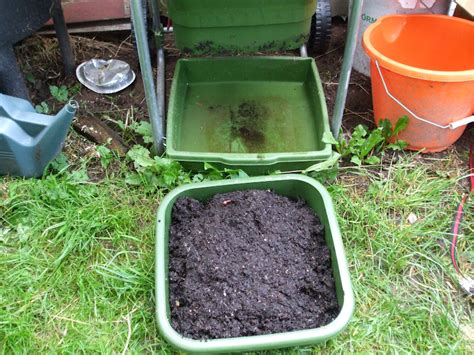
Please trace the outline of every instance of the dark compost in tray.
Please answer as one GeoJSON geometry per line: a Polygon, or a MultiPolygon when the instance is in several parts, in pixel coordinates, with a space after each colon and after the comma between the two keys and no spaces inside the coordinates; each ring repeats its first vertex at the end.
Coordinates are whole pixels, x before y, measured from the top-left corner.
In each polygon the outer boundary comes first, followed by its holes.
{"type": "Polygon", "coordinates": [[[219,194],[205,203],[189,198],[178,199],[173,207],[170,243],[169,278],[172,326],[182,335],[196,339],[211,339],[266,334],[315,328],[328,324],[336,317],[339,311],[329,252],[325,242],[324,229],[314,211],[302,201],[295,201],[269,191],[250,190],[219,194]]]}

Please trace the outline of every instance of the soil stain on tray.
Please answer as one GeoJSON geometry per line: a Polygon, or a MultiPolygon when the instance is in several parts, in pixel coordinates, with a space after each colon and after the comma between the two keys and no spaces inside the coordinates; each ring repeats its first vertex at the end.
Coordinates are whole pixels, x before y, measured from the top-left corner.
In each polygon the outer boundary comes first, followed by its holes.
{"type": "MultiPolygon", "coordinates": [[[[232,105],[227,106],[221,105],[210,105],[208,108],[210,114],[219,115],[229,119],[221,128],[219,133],[223,136],[229,136],[229,152],[236,152],[258,151],[265,144],[265,129],[269,114],[265,105],[259,104],[251,99],[250,101],[244,101],[235,107],[232,105]]],[[[215,129],[212,129],[211,135],[215,135],[215,129]]]]}
{"type": "Polygon", "coordinates": [[[254,147],[251,150],[255,150],[264,143],[265,139],[264,129],[268,113],[264,105],[260,105],[253,101],[244,102],[239,105],[236,112],[231,108],[229,108],[230,113],[231,133],[232,143],[239,139],[243,140],[246,146],[254,147]]]}
{"type": "Polygon", "coordinates": [[[328,324],[336,317],[340,309],[337,301],[329,250],[325,243],[324,229],[315,213],[302,201],[295,201],[269,191],[257,190],[247,190],[216,195],[206,203],[189,198],[178,199],[173,207],[170,237],[169,285],[172,326],[182,335],[195,339],[212,339],[267,334],[315,328],[328,324]]]}

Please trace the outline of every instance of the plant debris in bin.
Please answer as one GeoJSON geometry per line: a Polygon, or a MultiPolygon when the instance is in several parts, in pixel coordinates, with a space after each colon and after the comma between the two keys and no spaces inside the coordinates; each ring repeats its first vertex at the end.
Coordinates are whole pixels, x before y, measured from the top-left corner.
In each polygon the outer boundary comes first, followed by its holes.
{"type": "Polygon", "coordinates": [[[317,328],[330,323],[338,314],[340,310],[337,299],[329,249],[326,245],[323,226],[313,210],[303,201],[295,201],[270,191],[249,190],[219,194],[204,203],[188,197],[178,199],[173,208],[170,235],[169,279],[172,327],[181,334],[194,339],[212,339],[258,335],[317,328]]]}

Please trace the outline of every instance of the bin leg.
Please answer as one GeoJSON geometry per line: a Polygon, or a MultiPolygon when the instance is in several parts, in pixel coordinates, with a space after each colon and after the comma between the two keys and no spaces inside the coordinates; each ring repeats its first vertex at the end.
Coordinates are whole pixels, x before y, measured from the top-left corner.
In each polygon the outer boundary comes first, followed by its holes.
{"type": "MultiPolygon", "coordinates": [[[[131,0],[131,10],[133,24],[135,31],[136,43],[144,87],[148,110],[153,132],[154,144],[154,148],[157,154],[162,154],[164,150],[164,125],[165,117],[164,113],[165,97],[164,79],[165,75],[164,69],[165,65],[164,51],[160,43],[158,43],[158,80],[157,91],[155,91],[154,79],[146,30],[143,18],[143,13],[141,0],[131,0]]],[[[159,17],[158,1],[153,1],[152,5],[154,23],[154,27],[159,26],[156,22],[159,17]]]]}
{"type": "Polygon", "coordinates": [[[333,115],[331,122],[331,127],[333,135],[337,138],[342,124],[347,95],[357,42],[357,39],[361,21],[362,9],[364,1],[362,0],[354,0],[352,6],[350,20],[349,18],[347,37],[345,47],[344,58],[342,66],[341,73],[333,115]]]}
{"type": "Polygon", "coordinates": [[[9,44],[0,47],[0,93],[9,95],[25,99],[29,101],[30,99],[28,89],[24,81],[23,75],[18,65],[13,47],[9,44]]]}
{"type": "Polygon", "coordinates": [[[52,16],[55,30],[59,45],[64,67],[64,71],[66,75],[73,75],[75,68],[75,60],[70,41],[60,0],[53,0],[53,7],[52,16]]]}

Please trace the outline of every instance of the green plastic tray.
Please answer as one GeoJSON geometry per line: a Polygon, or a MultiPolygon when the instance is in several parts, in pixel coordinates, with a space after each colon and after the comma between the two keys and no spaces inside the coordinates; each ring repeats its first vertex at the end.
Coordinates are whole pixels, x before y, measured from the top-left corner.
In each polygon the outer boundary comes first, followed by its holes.
{"type": "Polygon", "coordinates": [[[251,174],[263,174],[277,170],[297,170],[306,168],[315,163],[329,159],[332,153],[331,145],[322,142],[323,133],[330,131],[327,110],[323,90],[315,63],[312,58],[289,57],[233,57],[216,59],[208,58],[182,59],[178,61],[170,96],[167,126],[167,153],[170,158],[180,161],[186,167],[193,170],[202,170],[204,162],[213,163],[219,167],[240,168],[251,174]]]}
{"type": "Polygon", "coordinates": [[[316,8],[316,0],[198,0],[174,0],[169,2],[169,14],[173,21],[173,29],[177,47],[184,52],[205,54],[235,51],[247,51],[251,52],[281,50],[298,48],[306,42],[310,33],[311,18],[316,8]]]}
{"type": "Polygon", "coordinates": [[[344,249],[331,197],[323,186],[318,182],[310,178],[299,175],[280,175],[201,183],[183,186],[174,190],[166,196],[160,205],[157,216],[156,247],[156,313],[158,328],[161,334],[171,345],[183,351],[208,353],[217,352],[253,351],[268,349],[315,344],[335,336],[345,328],[351,318],[354,307],[354,298],[344,249]],[[267,335],[209,340],[205,341],[194,340],[182,336],[173,329],[170,323],[168,281],[168,243],[172,209],[177,198],[186,196],[201,200],[207,200],[216,194],[246,189],[270,189],[281,195],[304,199],[320,218],[325,227],[327,244],[330,249],[338,300],[341,307],[340,313],[336,319],[329,324],[320,328],[267,335]]]}

